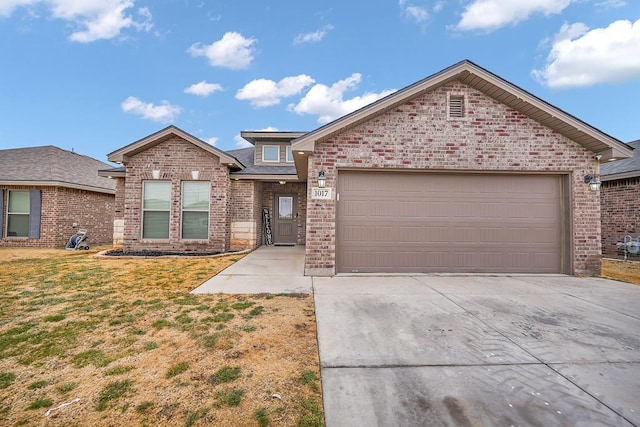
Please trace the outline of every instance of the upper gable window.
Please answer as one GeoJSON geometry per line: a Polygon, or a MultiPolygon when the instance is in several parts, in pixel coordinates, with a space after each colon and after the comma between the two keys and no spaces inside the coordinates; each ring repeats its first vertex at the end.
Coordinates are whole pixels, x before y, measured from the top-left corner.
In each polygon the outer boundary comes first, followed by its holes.
{"type": "Polygon", "coordinates": [[[287,146],[286,149],[286,162],[292,162],[294,161],[292,152],[292,148],[291,146],[287,146]]]}
{"type": "Polygon", "coordinates": [[[280,147],[278,146],[272,146],[266,145],[262,147],[262,161],[265,162],[280,162],[280,147]]]}
{"type": "Polygon", "coordinates": [[[447,118],[451,119],[462,118],[465,116],[465,99],[464,95],[455,94],[447,93],[447,118]]]}

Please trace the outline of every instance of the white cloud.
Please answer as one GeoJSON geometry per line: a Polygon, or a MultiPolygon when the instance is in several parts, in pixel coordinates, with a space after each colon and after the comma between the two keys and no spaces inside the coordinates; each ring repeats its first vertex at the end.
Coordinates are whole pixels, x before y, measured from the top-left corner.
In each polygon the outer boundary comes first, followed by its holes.
{"type": "Polygon", "coordinates": [[[172,105],[167,101],[162,101],[160,105],[155,105],[151,103],[145,103],[135,97],[131,96],[121,103],[121,107],[124,112],[142,116],[145,119],[151,120],[156,122],[167,123],[173,122],[180,112],[182,108],[172,105]]]}
{"type": "Polygon", "coordinates": [[[40,2],[42,0],[0,0],[0,17],[6,17],[10,16],[15,9],[22,6],[26,6],[40,2]]]}
{"type": "Polygon", "coordinates": [[[402,14],[405,16],[415,20],[416,22],[421,23],[425,21],[429,18],[429,14],[427,8],[422,6],[418,6],[409,3],[405,0],[399,0],[399,5],[402,11],[402,14]]]}
{"type": "Polygon", "coordinates": [[[234,136],[234,138],[235,144],[238,149],[251,147],[254,145],[249,142],[243,138],[242,138],[240,134],[238,134],[234,136]]]}
{"type": "Polygon", "coordinates": [[[344,95],[346,91],[356,88],[362,78],[360,73],[354,73],[349,77],[334,83],[331,87],[321,84],[314,85],[298,103],[289,105],[289,110],[299,114],[314,114],[319,116],[318,121],[321,124],[329,122],[344,115],[352,112],[369,104],[396,91],[394,90],[386,90],[380,93],[368,93],[348,99],[344,99],[344,95]]]}
{"type": "Polygon", "coordinates": [[[314,83],[314,79],[305,74],[296,76],[286,77],[278,82],[266,79],[259,79],[251,81],[238,91],[235,97],[240,100],[248,100],[255,107],[266,107],[276,105],[280,103],[281,98],[289,97],[298,94],[306,87],[314,83]]]}
{"type": "Polygon", "coordinates": [[[596,7],[611,8],[618,8],[623,7],[627,5],[627,1],[623,0],[604,0],[595,4],[596,7]]]}
{"type": "Polygon", "coordinates": [[[525,20],[535,13],[541,13],[545,15],[557,14],[561,12],[572,2],[577,0],[473,0],[465,9],[461,19],[456,28],[463,31],[470,30],[484,30],[491,31],[511,24],[515,24],[525,20]]]}
{"type": "Polygon", "coordinates": [[[305,43],[318,42],[322,40],[330,30],[335,28],[329,24],[314,32],[298,34],[294,39],[293,44],[296,45],[305,43]]]}
{"type": "Polygon", "coordinates": [[[614,22],[607,27],[590,30],[583,24],[563,25],[556,37],[547,59],[547,63],[544,69],[532,71],[533,75],[540,81],[551,87],[587,86],[605,82],[616,83],[640,78],[640,18],[633,23],[627,20],[621,20],[614,22]]]}
{"type": "Polygon", "coordinates": [[[202,56],[207,57],[211,66],[233,69],[243,69],[248,67],[254,58],[253,54],[255,50],[254,45],[257,40],[250,38],[246,38],[236,32],[227,32],[221,39],[209,45],[205,45],[201,43],[195,43],[187,50],[193,57],[198,57],[202,56]]]}
{"type": "Polygon", "coordinates": [[[222,91],[223,89],[221,85],[214,83],[209,83],[204,80],[198,83],[192,84],[183,91],[186,93],[192,94],[197,96],[206,97],[217,91],[222,91]]]}
{"type": "Polygon", "coordinates": [[[148,8],[141,8],[137,10],[138,19],[126,12],[134,6],[134,0],[0,0],[0,15],[9,16],[15,8],[39,3],[49,6],[52,17],[73,23],[76,28],[70,36],[70,40],[82,43],[87,43],[103,39],[111,39],[121,35],[123,30],[130,28],[140,31],[150,31],[153,26],[151,13],[148,8]]]}
{"type": "Polygon", "coordinates": [[[215,137],[212,137],[205,139],[206,140],[204,141],[213,146],[215,146],[219,138],[215,137]]]}

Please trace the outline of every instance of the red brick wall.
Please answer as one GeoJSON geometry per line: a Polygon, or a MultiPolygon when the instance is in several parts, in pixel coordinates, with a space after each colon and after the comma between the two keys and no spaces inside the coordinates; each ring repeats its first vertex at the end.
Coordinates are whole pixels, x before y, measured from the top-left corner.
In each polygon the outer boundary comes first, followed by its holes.
{"type": "Polygon", "coordinates": [[[623,241],[625,235],[630,235],[636,239],[640,234],[640,177],[630,178],[603,182],[600,193],[602,210],[602,253],[608,256],[614,256],[617,254],[616,247],[616,243],[623,241]]]}
{"type": "Polygon", "coordinates": [[[129,251],[173,251],[196,252],[224,252],[230,248],[230,201],[229,194],[230,186],[227,166],[221,165],[218,157],[178,137],[174,137],[150,148],[132,157],[127,165],[125,185],[125,200],[124,217],[125,221],[124,240],[124,250],[129,251]],[[192,171],[199,171],[198,181],[207,181],[211,183],[210,196],[209,239],[205,241],[199,240],[184,240],[180,239],[181,227],[181,181],[192,181],[192,171]],[[170,181],[172,185],[171,196],[170,235],[168,240],[142,239],[141,225],[142,217],[142,189],[144,180],[154,180],[152,170],[160,170],[160,181],[170,181]]]}
{"type": "Polygon", "coordinates": [[[231,243],[230,246],[232,250],[252,249],[258,246],[262,243],[260,197],[261,199],[261,183],[256,181],[242,180],[232,180],[230,184],[230,192],[231,243]]]}
{"type": "MultiPolygon", "coordinates": [[[[0,246],[21,247],[64,248],[69,239],[76,231],[72,226],[76,222],[80,228],[86,228],[88,232],[88,244],[92,246],[111,242],[113,233],[113,213],[115,196],[111,194],[99,193],[63,187],[41,187],[42,202],[40,239],[27,239],[5,238],[6,226],[7,192],[5,192],[4,206],[2,207],[3,225],[1,232],[0,246]]],[[[40,187],[20,186],[13,186],[9,187],[2,187],[3,190],[32,190],[40,187]]]]}
{"type": "MultiPolygon", "coordinates": [[[[319,171],[325,169],[328,187],[336,191],[337,170],[341,168],[462,170],[477,171],[551,172],[569,174],[572,218],[571,243],[574,273],[599,271],[600,265],[600,210],[599,195],[589,191],[582,179],[586,173],[598,173],[599,166],[592,152],[474,89],[460,83],[452,83],[421,96],[316,145],[314,156],[309,161],[309,182],[314,182],[319,171]],[[446,115],[447,92],[464,95],[466,99],[465,118],[448,119],[446,115]]],[[[307,209],[307,231],[305,271],[309,274],[335,274],[335,200],[310,200],[307,209]]]]}

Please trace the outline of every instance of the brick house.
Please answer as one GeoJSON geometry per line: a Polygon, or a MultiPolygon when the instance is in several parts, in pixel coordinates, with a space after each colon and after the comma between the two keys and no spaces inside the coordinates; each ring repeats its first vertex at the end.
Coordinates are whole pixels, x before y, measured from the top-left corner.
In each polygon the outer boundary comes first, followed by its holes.
{"type": "Polygon", "coordinates": [[[624,238],[627,234],[637,240],[640,235],[640,167],[640,139],[627,144],[634,149],[632,158],[601,165],[601,193],[602,237],[602,251],[604,255],[613,256],[618,255],[617,242],[624,242],[624,238]]]}
{"type": "Polygon", "coordinates": [[[631,151],[626,145],[467,60],[463,61],[311,132],[242,132],[253,148],[223,152],[172,126],[107,155],[109,160],[123,164],[121,168],[100,172],[117,180],[116,227],[126,250],[221,251],[255,247],[264,243],[263,209],[267,208],[274,244],[305,244],[305,275],[327,275],[342,273],[481,272],[502,273],[589,273],[599,271],[601,250],[599,194],[589,191],[583,176],[599,173],[600,162],[631,157],[631,151]]]}
{"type": "Polygon", "coordinates": [[[115,193],[114,181],[98,176],[98,170],[111,166],[92,158],[51,146],[35,147],[0,150],[0,207],[2,211],[0,218],[0,247],[29,247],[64,248],[70,237],[76,232],[73,225],[88,229],[88,241],[91,245],[110,242],[113,234],[113,216],[115,193]]]}

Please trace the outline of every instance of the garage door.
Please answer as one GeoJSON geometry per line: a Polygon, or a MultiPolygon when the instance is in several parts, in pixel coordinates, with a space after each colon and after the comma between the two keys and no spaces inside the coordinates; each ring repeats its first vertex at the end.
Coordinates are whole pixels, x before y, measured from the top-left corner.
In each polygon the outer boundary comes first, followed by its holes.
{"type": "Polygon", "coordinates": [[[555,273],[562,273],[563,195],[562,176],[553,175],[457,174],[341,171],[338,176],[337,235],[337,270],[342,273],[365,272],[415,273],[419,272],[555,273]]]}

